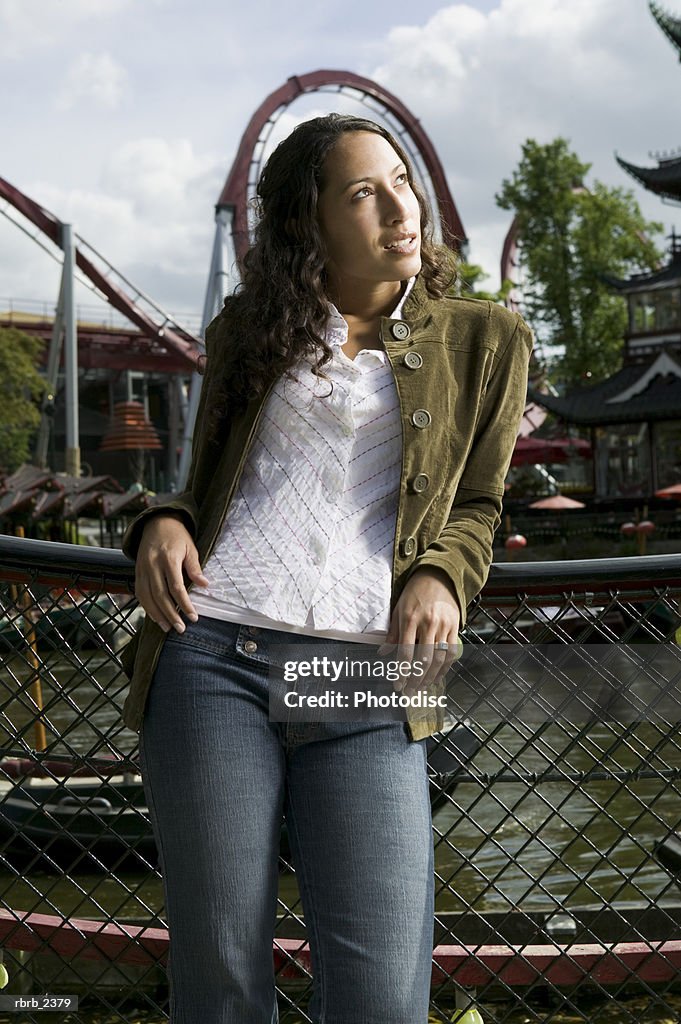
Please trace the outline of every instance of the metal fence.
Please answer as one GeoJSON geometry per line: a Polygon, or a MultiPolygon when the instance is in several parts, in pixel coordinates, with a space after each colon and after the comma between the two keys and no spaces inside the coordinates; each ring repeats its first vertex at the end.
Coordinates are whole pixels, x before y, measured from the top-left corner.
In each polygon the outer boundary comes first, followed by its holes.
{"type": "MultiPolygon", "coordinates": [[[[487,1021],[618,1024],[681,1021],[681,842],[675,833],[681,819],[681,554],[641,558],[494,565],[487,587],[469,615],[464,655],[451,674],[450,697],[459,725],[429,741],[436,879],[431,1021],[449,1021],[473,1006],[487,1021]]],[[[86,1022],[165,1021],[169,1004],[164,967],[168,945],[161,880],[137,764],[137,737],[124,727],[119,714],[128,684],[116,657],[140,618],[132,593],[132,566],[119,552],[0,536],[0,949],[10,979],[0,998],[0,1021],[41,1021],[42,997],[79,998],[78,1010],[60,1003],[61,1020],[86,1022]],[[6,1011],[9,995],[23,1006],[19,1014],[6,1011]]],[[[274,950],[281,1024],[307,1021],[311,972],[304,919],[283,828],[280,867],[279,913],[274,950]]]]}
{"type": "MultiPolygon", "coordinates": [[[[14,323],[25,327],[27,319],[50,321],[54,320],[57,306],[54,300],[40,300],[17,297],[0,297],[0,320],[10,324],[14,323]]],[[[130,319],[113,308],[107,301],[84,303],[79,302],[76,306],[76,317],[78,324],[130,330],[130,319]]],[[[199,332],[201,328],[201,315],[187,312],[170,314],[173,321],[188,330],[199,332]]]]}

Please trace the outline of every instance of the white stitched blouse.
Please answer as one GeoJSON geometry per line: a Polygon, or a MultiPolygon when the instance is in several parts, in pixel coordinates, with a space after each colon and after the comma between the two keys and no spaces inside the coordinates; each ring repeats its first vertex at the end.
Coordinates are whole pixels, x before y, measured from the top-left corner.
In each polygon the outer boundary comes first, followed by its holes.
{"type": "MultiPolygon", "coordinates": [[[[191,590],[191,600],[199,614],[274,629],[354,641],[377,642],[384,640],[389,627],[393,548],[402,458],[401,414],[392,371],[385,351],[362,349],[352,361],[341,349],[348,336],[348,324],[332,305],[326,335],[334,357],[323,369],[331,381],[314,376],[310,356],[293,368],[299,382],[282,377],[269,395],[214,549],[203,570],[210,586],[191,590]]],[[[391,317],[399,319],[404,300],[414,284],[412,278],[391,317]]]]}

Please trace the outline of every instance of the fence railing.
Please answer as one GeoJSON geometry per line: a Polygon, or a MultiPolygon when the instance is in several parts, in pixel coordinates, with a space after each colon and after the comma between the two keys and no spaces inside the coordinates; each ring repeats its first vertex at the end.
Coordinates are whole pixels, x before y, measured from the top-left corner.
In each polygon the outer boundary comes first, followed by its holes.
{"type": "MultiPolygon", "coordinates": [[[[647,1022],[681,1019],[681,843],[676,833],[681,817],[681,554],[640,558],[494,565],[484,592],[469,614],[464,655],[452,670],[448,690],[455,728],[428,741],[436,875],[431,1021],[448,1021],[473,1000],[486,1020],[549,1022],[647,1022]]],[[[125,728],[119,715],[128,686],[117,657],[141,617],[132,594],[133,566],[120,552],[0,536],[0,947],[10,980],[2,995],[25,999],[22,1021],[39,1020],[29,999],[45,994],[79,996],[78,1021],[164,1021],[167,1017],[166,955],[168,942],[157,857],[138,770],[137,736],[125,728]]],[[[311,972],[304,920],[284,829],[281,843],[279,913],[273,952],[282,1024],[307,1021],[311,972]]]]}
{"type": "MultiPolygon", "coordinates": [[[[25,325],[27,317],[51,321],[55,319],[56,301],[4,297],[0,296],[0,320],[10,323],[25,325]]],[[[79,324],[96,325],[107,328],[123,328],[130,331],[131,325],[129,318],[117,311],[105,301],[89,303],[76,303],[76,319],[79,324]]],[[[173,314],[173,321],[187,329],[198,332],[201,328],[201,318],[199,314],[186,312],[173,314]]]]}

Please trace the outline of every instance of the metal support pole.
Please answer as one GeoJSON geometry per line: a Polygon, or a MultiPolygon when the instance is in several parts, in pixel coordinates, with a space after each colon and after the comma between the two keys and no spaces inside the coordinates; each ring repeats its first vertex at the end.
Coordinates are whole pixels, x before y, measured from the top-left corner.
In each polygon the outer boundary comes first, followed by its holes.
{"type": "Polygon", "coordinates": [[[180,395],[179,382],[176,375],[171,375],[167,380],[168,414],[168,444],[166,468],[167,488],[170,492],[175,492],[177,484],[177,452],[180,434],[179,427],[180,395]]]}
{"type": "MultiPolygon", "coordinates": [[[[221,308],[223,299],[236,283],[236,267],[236,258],[232,235],[234,212],[232,208],[223,208],[216,211],[216,226],[210,272],[204,305],[201,332],[205,337],[205,329],[221,308]]],[[[183,489],[189,472],[194,425],[199,403],[203,376],[195,372],[191,379],[190,395],[185,419],[183,441],[177,480],[178,491],[183,489]]]]}
{"type": "Polygon", "coordinates": [[[35,464],[41,468],[47,468],[49,439],[54,420],[54,403],[56,398],[58,375],[64,324],[63,316],[64,304],[64,273],[62,273],[59,296],[51,335],[46,374],[46,386],[43,398],[41,420],[36,444],[35,457],[35,464]]]}
{"type": "Polygon", "coordinates": [[[65,464],[66,473],[77,477],[81,476],[79,434],[77,326],[76,320],[74,286],[75,256],[72,229],[70,224],[62,224],[62,234],[61,243],[64,254],[63,275],[63,305],[65,348],[65,383],[66,439],[65,464]]]}

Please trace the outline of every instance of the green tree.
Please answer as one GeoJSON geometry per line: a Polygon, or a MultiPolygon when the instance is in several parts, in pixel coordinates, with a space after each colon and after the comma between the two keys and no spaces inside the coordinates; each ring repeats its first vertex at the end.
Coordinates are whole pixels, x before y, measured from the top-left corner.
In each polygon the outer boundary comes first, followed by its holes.
{"type": "Polygon", "coordinates": [[[39,403],[45,387],[45,382],[36,368],[43,348],[43,341],[12,327],[0,329],[0,470],[11,473],[28,460],[31,441],[40,421],[39,403]]]}
{"type": "Polygon", "coordinates": [[[461,261],[458,265],[459,280],[461,284],[460,294],[464,296],[497,302],[504,302],[513,287],[513,283],[509,280],[505,280],[499,290],[492,292],[478,287],[481,282],[488,279],[490,275],[485,272],[481,266],[461,261]]]}
{"type": "Polygon", "coordinates": [[[610,187],[598,181],[588,188],[583,184],[591,165],[580,160],[563,137],[543,146],[531,138],[522,146],[522,157],[511,178],[504,180],[495,200],[500,207],[514,212],[517,219],[524,297],[523,312],[545,344],[565,347],[556,367],[559,380],[569,386],[582,382],[587,373],[594,382],[612,374],[618,366],[627,319],[626,302],[607,284],[607,276],[623,278],[634,272],[657,269],[662,255],[650,237],[662,231],[662,224],[645,221],[631,190],[610,187]]]}

